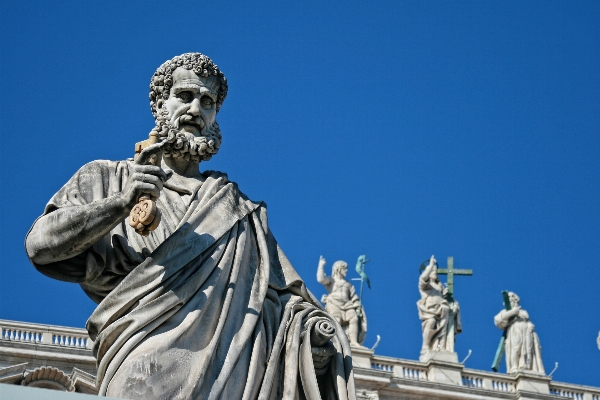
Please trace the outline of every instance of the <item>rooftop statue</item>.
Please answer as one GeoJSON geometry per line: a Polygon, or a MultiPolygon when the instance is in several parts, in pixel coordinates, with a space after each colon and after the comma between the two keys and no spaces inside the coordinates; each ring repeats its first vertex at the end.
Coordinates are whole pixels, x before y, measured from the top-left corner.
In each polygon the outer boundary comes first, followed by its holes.
{"type": "Polygon", "coordinates": [[[137,399],[255,399],[292,398],[355,399],[350,348],[342,329],[311,294],[278,245],[268,226],[266,204],[249,200],[223,172],[199,171],[199,164],[217,154],[223,139],[216,118],[229,89],[222,71],[207,57],[199,53],[187,53],[163,63],[152,76],[150,86],[150,106],[156,122],[149,141],[138,144],[136,160],[112,161],[100,160],[87,163],[51,198],[41,217],[35,221],[26,238],[26,252],[37,270],[50,277],[80,284],[85,293],[98,304],[87,324],[98,366],[97,382],[100,395],[137,399]]]}
{"type": "Polygon", "coordinates": [[[494,318],[495,325],[500,329],[505,330],[505,348],[507,373],[515,373],[524,370],[545,374],[545,371],[541,357],[541,347],[538,336],[534,329],[534,325],[530,320],[527,311],[523,310],[520,305],[520,298],[514,292],[508,292],[508,298],[510,306],[498,313],[494,318]]]}
{"type": "Polygon", "coordinates": [[[346,332],[352,346],[361,347],[365,340],[367,328],[367,321],[365,313],[359,298],[356,293],[355,287],[345,279],[349,267],[345,261],[337,261],[333,264],[331,277],[327,276],[324,270],[326,260],[321,256],[319,260],[317,272],[317,281],[326,287],[328,295],[323,295],[321,300],[325,305],[327,310],[331,316],[333,316],[346,332]]]}
{"type": "Polygon", "coordinates": [[[422,328],[423,342],[420,354],[420,361],[426,361],[440,351],[454,353],[454,336],[462,331],[459,303],[452,296],[448,295],[448,290],[439,279],[438,274],[438,266],[435,257],[432,255],[427,266],[423,270],[419,278],[419,291],[421,295],[421,299],[417,302],[419,317],[422,322],[422,328]]]}

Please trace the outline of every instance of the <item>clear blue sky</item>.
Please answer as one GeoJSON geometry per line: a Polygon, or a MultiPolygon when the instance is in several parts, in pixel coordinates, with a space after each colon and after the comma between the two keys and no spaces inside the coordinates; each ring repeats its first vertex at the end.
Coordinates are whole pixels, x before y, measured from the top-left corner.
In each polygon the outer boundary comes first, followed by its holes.
{"type": "Polygon", "coordinates": [[[360,253],[373,260],[366,266],[374,288],[363,295],[370,323],[366,345],[383,336],[376,353],[417,360],[422,339],[416,307],[418,266],[433,253],[444,263],[447,256],[455,256],[455,267],[474,269],[474,277],[456,277],[456,297],[462,305],[464,331],[456,340],[460,360],[473,350],[466,367],[489,370],[501,333],[493,324],[493,317],[502,307],[501,290],[518,292],[538,331],[547,372],[560,362],[555,380],[600,386],[600,352],[596,346],[600,317],[600,2],[553,1],[287,2],[112,1],[92,2],[2,1],[0,8],[0,69],[4,84],[0,101],[1,156],[0,318],[83,327],[94,306],[77,285],[54,281],[36,272],[25,257],[23,242],[26,232],[50,198],[80,166],[94,159],[122,159],[132,156],[134,142],[144,139],[153,125],[147,97],[151,73],[164,61],[183,52],[200,51],[214,59],[228,77],[230,91],[218,118],[224,138],[220,154],[200,168],[223,170],[252,198],[268,203],[271,229],[310,289],[320,296],[325,291],[314,279],[319,255],[328,258],[328,272],[335,259],[346,259],[352,266],[360,253]]]}

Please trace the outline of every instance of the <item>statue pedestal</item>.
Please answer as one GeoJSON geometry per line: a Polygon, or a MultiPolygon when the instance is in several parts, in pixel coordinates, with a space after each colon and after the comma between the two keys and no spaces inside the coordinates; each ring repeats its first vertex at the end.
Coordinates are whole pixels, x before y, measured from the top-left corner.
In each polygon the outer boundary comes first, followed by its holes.
{"type": "Polygon", "coordinates": [[[426,363],[431,360],[433,360],[454,363],[458,363],[458,357],[457,353],[453,352],[443,351],[435,351],[431,350],[420,356],[419,361],[426,363]]]}
{"type": "Polygon", "coordinates": [[[464,366],[458,363],[458,358],[457,353],[445,351],[430,351],[420,356],[420,361],[427,364],[428,373],[427,374],[428,380],[440,383],[445,383],[455,385],[462,385],[462,371],[464,366]]]}
{"type": "Polygon", "coordinates": [[[365,347],[351,347],[352,357],[352,363],[354,367],[358,367],[371,369],[371,358],[375,352],[365,347]]]}
{"type": "MultiPolygon", "coordinates": [[[[520,392],[538,393],[549,394],[549,384],[552,378],[543,374],[530,371],[522,371],[516,374],[517,386],[517,390],[520,392]]],[[[522,395],[520,399],[526,399],[533,398],[526,395],[522,395]]]]}

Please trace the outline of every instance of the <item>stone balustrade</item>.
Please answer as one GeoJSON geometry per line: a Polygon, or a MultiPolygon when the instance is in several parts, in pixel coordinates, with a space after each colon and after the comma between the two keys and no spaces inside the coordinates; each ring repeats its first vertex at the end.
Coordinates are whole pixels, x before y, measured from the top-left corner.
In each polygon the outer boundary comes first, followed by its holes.
{"type": "Polygon", "coordinates": [[[568,398],[578,400],[600,400],[600,388],[591,388],[583,386],[576,385],[558,382],[550,382],[550,394],[559,397],[564,398],[568,398]]]}
{"type": "Polygon", "coordinates": [[[42,344],[76,348],[90,349],[94,343],[89,337],[87,331],[84,329],[29,323],[25,323],[16,321],[0,320],[0,340],[4,340],[37,344],[42,344]]]}
{"type": "Polygon", "coordinates": [[[462,376],[462,381],[464,386],[489,390],[496,392],[512,393],[516,393],[516,378],[513,376],[504,374],[468,369],[463,369],[462,376]]]}
{"type": "MultiPolygon", "coordinates": [[[[360,399],[397,398],[458,399],[551,399],[600,400],[600,388],[551,381],[551,377],[523,372],[516,375],[512,375],[465,368],[463,364],[447,359],[435,359],[425,362],[375,355],[371,350],[352,348],[356,387],[360,399]]],[[[5,378],[0,377],[0,382],[9,382],[13,369],[31,370],[45,365],[59,368],[67,372],[74,370],[70,377],[79,391],[94,393],[95,360],[91,352],[93,344],[85,329],[0,320],[0,370],[6,369],[5,378]]]]}
{"type": "Polygon", "coordinates": [[[415,380],[421,380],[425,381],[428,380],[427,375],[427,369],[424,364],[419,362],[408,360],[379,356],[373,356],[371,359],[371,368],[377,370],[392,372],[394,377],[415,380]]]}
{"type": "MultiPolygon", "coordinates": [[[[89,337],[85,329],[5,320],[0,320],[0,382],[12,382],[11,376],[23,375],[37,368],[54,367],[62,371],[67,375],[74,374],[73,378],[77,384],[78,390],[81,389],[80,381],[93,381],[96,370],[96,361],[92,354],[93,341],[89,337]],[[90,376],[80,376],[83,372],[90,376]]],[[[94,392],[90,388],[87,392],[94,392]]],[[[87,386],[94,387],[91,383],[87,386]]]]}
{"type": "Polygon", "coordinates": [[[401,391],[406,394],[412,391],[414,395],[434,399],[465,398],[484,398],[495,399],[501,398],[512,399],[521,399],[538,398],[551,399],[568,398],[578,400],[600,400],[600,388],[558,382],[554,382],[547,376],[522,372],[516,375],[504,374],[466,368],[461,363],[437,362],[433,360],[426,363],[410,360],[374,355],[367,350],[353,350],[353,355],[358,361],[355,365],[355,376],[357,380],[357,390],[371,393],[372,398],[376,398],[374,393],[379,392],[385,398],[401,398],[401,391]],[[446,381],[441,382],[435,378],[440,376],[440,371],[450,377],[458,372],[460,377],[453,384],[446,381]],[[366,371],[366,363],[367,356],[370,361],[370,367],[372,374],[366,371]],[[422,387],[417,390],[415,386],[417,380],[422,387]],[[371,383],[378,378],[378,385],[371,383]],[[375,379],[377,372],[381,374],[375,379]],[[529,397],[533,393],[534,397],[529,397]]]}

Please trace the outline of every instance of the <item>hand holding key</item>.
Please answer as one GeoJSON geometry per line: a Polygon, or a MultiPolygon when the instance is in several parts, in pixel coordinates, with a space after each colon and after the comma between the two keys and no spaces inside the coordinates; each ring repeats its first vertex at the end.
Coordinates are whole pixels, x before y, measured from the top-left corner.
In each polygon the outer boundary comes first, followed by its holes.
{"type": "Polygon", "coordinates": [[[168,176],[160,167],[155,165],[158,161],[162,148],[167,142],[157,143],[157,136],[151,134],[149,140],[136,144],[136,152],[139,151],[135,158],[133,172],[124,189],[125,196],[132,201],[138,202],[132,208],[130,213],[129,224],[135,229],[137,233],[146,236],[152,231],[158,227],[161,219],[161,215],[155,201],[159,196],[163,186],[163,182],[167,180],[168,176]]]}

